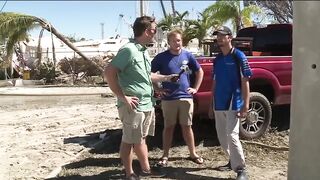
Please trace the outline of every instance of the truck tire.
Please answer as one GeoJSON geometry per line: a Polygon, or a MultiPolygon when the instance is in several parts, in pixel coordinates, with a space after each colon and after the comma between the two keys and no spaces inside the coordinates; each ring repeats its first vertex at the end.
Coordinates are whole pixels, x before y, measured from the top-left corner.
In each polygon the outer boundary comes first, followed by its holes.
{"type": "Polygon", "coordinates": [[[266,97],[262,94],[257,92],[251,92],[250,95],[250,102],[248,115],[247,117],[240,120],[240,137],[243,139],[252,139],[261,137],[269,128],[271,122],[272,116],[272,109],[270,103],[266,97]]]}

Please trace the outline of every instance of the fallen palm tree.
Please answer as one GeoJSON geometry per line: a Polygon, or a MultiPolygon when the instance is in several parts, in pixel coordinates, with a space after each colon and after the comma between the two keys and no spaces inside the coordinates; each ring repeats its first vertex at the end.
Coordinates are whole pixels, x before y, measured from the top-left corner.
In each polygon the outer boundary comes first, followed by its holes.
{"type": "MultiPolygon", "coordinates": [[[[86,56],[75,46],[66,38],[55,29],[50,22],[46,21],[45,19],[34,16],[22,14],[11,12],[4,12],[0,14],[0,40],[5,41],[6,43],[6,50],[7,54],[6,58],[9,58],[9,55],[12,54],[14,45],[20,41],[28,40],[28,36],[27,32],[37,27],[41,27],[57,37],[58,38],[79,55],[85,60],[97,67],[102,73],[103,69],[93,61],[92,61],[86,56]]],[[[55,65],[55,61],[56,62],[54,50],[54,43],[53,45],[53,60],[55,65]]]]}

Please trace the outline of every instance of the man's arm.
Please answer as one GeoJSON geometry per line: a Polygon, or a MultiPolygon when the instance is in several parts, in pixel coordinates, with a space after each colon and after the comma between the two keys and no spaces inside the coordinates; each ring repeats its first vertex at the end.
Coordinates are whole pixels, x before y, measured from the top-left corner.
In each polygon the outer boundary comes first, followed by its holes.
{"type": "Polygon", "coordinates": [[[168,82],[174,80],[173,78],[178,77],[178,74],[164,75],[159,74],[151,72],[151,80],[153,83],[162,82],[166,82],[164,81],[168,82]]]}
{"type": "Polygon", "coordinates": [[[247,115],[247,114],[249,107],[250,95],[250,91],[249,78],[245,77],[244,76],[241,80],[241,89],[242,95],[244,102],[243,106],[240,112],[240,117],[246,117],[247,115]]]}
{"type": "Polygon", "coordinates": [[[203,75],[204,73],[201,67],[200,67],[198,71],[195,72],[195,82],[193,87],[192,88],[188,88],[188,93],[193,94],[194,94],[199,90],[201,83],[203,79],[203,75]]]}
{"type": "Polygon", "coordinates": [[[214,80],[212,80],[211,95],[209,106],[209,114],[208,112],[209,119],[214,119],[214,97],[215,91],[216,81],[214,80]]]}
{"type": "Polygon", "coordinates": [[[117,97],[118,99],[122,101],[127,105],[133,109],[134,109],[137,107],[139,99],[136,97],[131,97],[125,96],[118,82],[118,74],[120,71],[119,69],[109,64],[105,69],[104,76],[107,81],[109,86],[112,91],[117,97]]]}

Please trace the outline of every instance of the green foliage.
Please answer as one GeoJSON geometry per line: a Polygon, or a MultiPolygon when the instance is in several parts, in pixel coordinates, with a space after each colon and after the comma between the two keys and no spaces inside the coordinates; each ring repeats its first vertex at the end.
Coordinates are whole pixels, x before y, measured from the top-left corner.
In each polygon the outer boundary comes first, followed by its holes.
{"type": "Polygon", "coordinates": [[[55,79],[59,74],[59,72],[55,70],[53,62],[43,62],[40,66],[35,69],[31,70],[30,74],[31,78],[32,79],[39,80],[44,79],[46,83],[53,83],[55,79]]]}
{"type": "MultiPolygon", "coordinates": [[[[199,13],[199,18],[196,20],[186,20],[186,28],[184,32],[184,37],[183,41],[189,42],[191,39],[196,38],[197,38],[199,42],[203,42],[201,41],[207,36],[209,31],[213,28],[214,28],[222,24],[218,21],[211,21],[210,16],[207,14],[203,13],[199,13]]],[[[199,47],[201,47],[201,43],[199,43],[199,47]]]]}
{"type": "Polygon", "coordinates": [[[215,3],[206,8],[203,13],[208,15],[210,17],[212,22],[217,21],[221,22],[223,24],[230,20],[233,26],[233,29],[237,32],[238,32],[240,28],[251,26],[253,25],[252,17],[251,16],[255,14],[259,14],[263,12],[261,10],[258,6],[252,5],[245,7],[241,10],[240,5],[240,1],[238,0],[232,0],[228,1],[218,1],[215,3]]]}
{"type": "Polygon", "coordinates": [[[163,30],[164,31],[168,31],[172,30],[172,29],[174,25],[174,20],[172,15],[168,15],[167,17],[159,21],[159,22],[157,26],[163,30]]]}
{"type": "Polygon", "coordinates": [[[7,54],[11,54],[13,51],[13,47],[17,42],[27,40],[28,42],[28,31],[34,28],[39,26],[39,24],[35,23],[36,19],[34,16],[31,16],[17,13],[9,12],[4,12],[0,13],[0,38],[1,42],[6,40],[6,46],[7,54]]]}
{"type": "Polygon", "coordinates": [[[87,40],[83,37],[81,38],[76,38],[75,35],[69,35],[64,37],[69,40],[69,41],[73,43],[83,41],[87,40]]]}
{"type": "Polygon", "coordinates": [[[177,27],[184,29],[184,24],[186,16],[188,16],[190,12],[186,11],[182,13],[176,12],[177,15],[175,17],[171,14],[164,18],[159,21],[158,26],[160,28],[164,31],[170,31],[177,27]]]}

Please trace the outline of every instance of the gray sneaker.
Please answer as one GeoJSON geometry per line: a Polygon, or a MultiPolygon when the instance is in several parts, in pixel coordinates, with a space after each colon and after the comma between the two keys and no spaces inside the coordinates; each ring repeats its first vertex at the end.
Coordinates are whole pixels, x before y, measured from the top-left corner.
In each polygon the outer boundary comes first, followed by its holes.
{"type": "Polygon", "coordinates": [[[248,177],[246,172],[243,168],[242,170],[238,170],[237,172],[237,176],[236,180],[248,180],[248,177]]]}
{"type": "Polygon", "coordinates": [[[221,166],[217,167],[217,170],[222,171],[231,171],[232,170],[231,166],[231,162],[229,160],[228,164],[221,166]]]}

